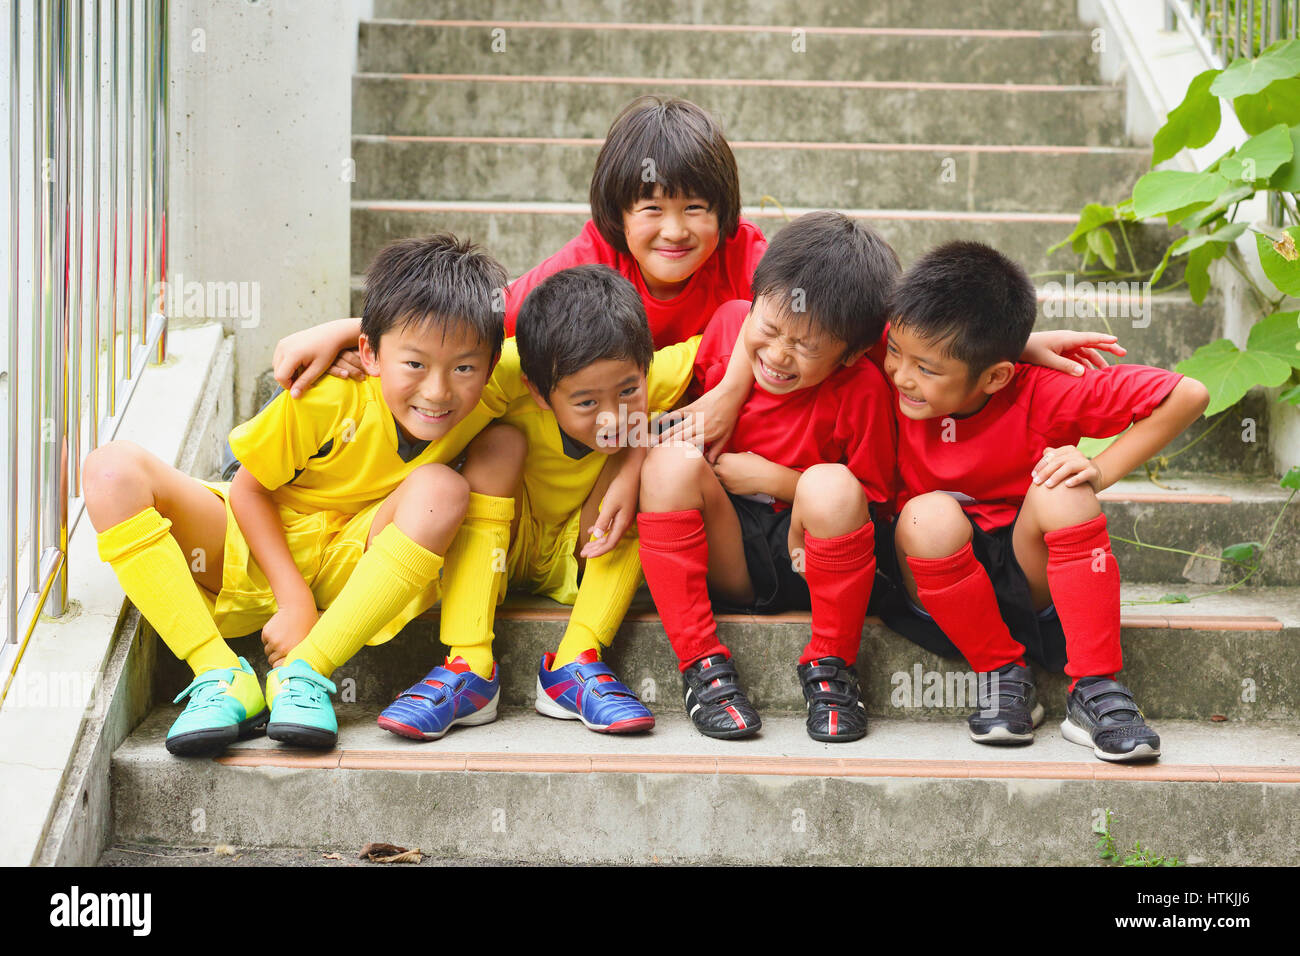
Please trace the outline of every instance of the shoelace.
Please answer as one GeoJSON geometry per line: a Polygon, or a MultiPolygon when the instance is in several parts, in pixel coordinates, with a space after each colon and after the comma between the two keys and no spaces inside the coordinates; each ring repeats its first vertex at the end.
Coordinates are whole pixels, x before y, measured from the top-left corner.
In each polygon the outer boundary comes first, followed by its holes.
{"type": "Polygon", "coordinates": [[[189,696],[190,700],[186,710],[199,711],[209,709],[220,709],[220,698],[229,687],[233,679],[233,672],[228,669],[222,669],[206,672],[198,676],[175,698],[174,703],[178,703],[189,696]]]}
{"type": "Polygon", "coordinates": [[[287,694],[290,701],[296,705],[303,706],[320,707],[327,696],[333,689],[333,685],[326,678],[313,674],[299,674],[282,676],[280,694],[287,694]]]}

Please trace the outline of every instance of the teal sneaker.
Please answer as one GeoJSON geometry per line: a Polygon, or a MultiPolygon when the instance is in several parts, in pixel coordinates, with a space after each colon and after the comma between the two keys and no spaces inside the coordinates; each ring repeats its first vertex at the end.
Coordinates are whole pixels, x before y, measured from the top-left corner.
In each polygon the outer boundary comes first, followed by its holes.
{"type": "Polygon", "coordinates": [[[171,754],[185,756],[217,753],[231,743],[259,732],[267,724],[269,712],[257,677],[245,659],[239,657],[239,668],[218,668],[199,674],[172,702],[179,703],[189,697],[189,703],[168,731],[166,747],[171,754]]]}
{"type": "Polygon", "coordinates": [[[335,746],[338,732],[336,716],[329,698],[337,689],[334,683],[317,672],[304,660],[299,659],[270,671],[267,677],[266,698],[271,708],[267,734],[271,739],[304,747],[329,749],[335,746]]]}

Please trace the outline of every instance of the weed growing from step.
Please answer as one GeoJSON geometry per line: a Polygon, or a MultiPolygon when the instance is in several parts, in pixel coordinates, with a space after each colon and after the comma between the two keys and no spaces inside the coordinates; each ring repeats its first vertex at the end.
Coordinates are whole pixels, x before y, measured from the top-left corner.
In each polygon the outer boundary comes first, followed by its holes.
{"type": "Polygon", "coordinates": [[[1143,848],[1139,840],[1135,840],[1134,848],[1122,857],[1111,833],[1112,810],[1106,809],[1104,827],[1099,831],[1100,837],[1096,844],[1100,858],[1103,862],[1126,867],[1176,867],[1186,865],[1175,856],[1155,856],[1149,848],[1143,848]]]}

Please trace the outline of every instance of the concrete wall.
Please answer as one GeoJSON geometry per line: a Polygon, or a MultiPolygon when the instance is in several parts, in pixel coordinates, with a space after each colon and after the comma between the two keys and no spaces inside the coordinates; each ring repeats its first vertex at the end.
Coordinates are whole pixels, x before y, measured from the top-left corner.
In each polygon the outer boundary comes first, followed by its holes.
{"type": "Polygon", "coordinates": [[[348,314],[351,78],[355,63],[358,19],[370,15],[371,0],[171,0],[171,105],[169,312],[177,326],[219,319],[235,337],[236,417],[252,414],[255,377],[269,365],[276,340],[290,331],[348,314]]]}

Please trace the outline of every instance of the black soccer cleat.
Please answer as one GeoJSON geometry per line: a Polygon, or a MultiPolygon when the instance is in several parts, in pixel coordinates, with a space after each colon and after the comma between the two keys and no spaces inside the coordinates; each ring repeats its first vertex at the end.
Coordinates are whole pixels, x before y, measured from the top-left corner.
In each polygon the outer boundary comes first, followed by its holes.
{"type": "Polygon", "coordinates": [[[1103,760],[1121,762],[1157,759],[1160,754],[1160,740],[1155,731],[1148,727],[1128,688],[1110,678],[1086,677],[1080,679],[1067,698],[1067,715],[1061,726],[1062,736],[1073,743],[1092,747],[1096,756],[1103,760]]]}
{"type": "Polygon", "coordinates": [[[977,674],[977,705],[980,709],[968,717],[970,739],[980,743],[998,745],[1016,745],[1032,743],[1034,739],[1034,728],[1040,724],[1044,715],[1044,708],[1037,698],[1033,676],[1029,668],[1012,662],[994,671],[977,674]]]}
{"type": "Polygon", "coordinates": [[[825,742],[847,742],[860,739],[868,733],[867,712],[861,698],[856,670],[837,657],[824,657],[798,666],[798,672],[808,711],[806,729],[812,739],[825,742]]]}
{"type": "Polygon", "coordinates": [[[738,672],[731,660],[719,654],[698,660],[683,672],[684,699],[685,707],[697,730],[706,736],[722,739],[734,739],[746,737],[758,732],[761,727],[761,719],[739,686],[738,672]]]}

